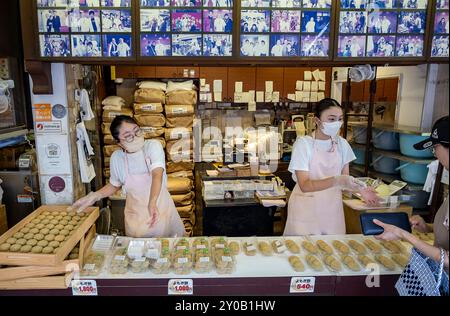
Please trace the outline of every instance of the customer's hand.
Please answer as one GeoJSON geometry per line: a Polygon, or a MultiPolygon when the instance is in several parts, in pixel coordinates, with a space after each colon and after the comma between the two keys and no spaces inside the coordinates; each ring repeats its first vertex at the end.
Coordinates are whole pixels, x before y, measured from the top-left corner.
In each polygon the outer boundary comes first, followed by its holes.
{"type": "Polygon", "coordinates": [[[78,213],[83,212],[87,207],[91,206],[101,199],[101,197],[99,193],[95,192],[90,192],[89,194],[82,198],[81,198],[75,202],[72,206],[68,207],[68,211],[74,211],[74,210],[78,213]]]}
{"type": "Polygon", "coordinates": [[[398,240],[403,239],[403,238],[405,231],[402,229],[396,226],[384,223],[374,218],[373,222],[384,229],[384,231],[382,234],[378,235],[375,236],[376,239],[381,240],[389,241],[394,240],[398,240]]]}
{"type": "Polygon", "coordinates": [[[415,215],[409,219],[412,228],[421,233],[426,233],[430,232],[430,230],[424,219],[421,216],[415,215]]]}

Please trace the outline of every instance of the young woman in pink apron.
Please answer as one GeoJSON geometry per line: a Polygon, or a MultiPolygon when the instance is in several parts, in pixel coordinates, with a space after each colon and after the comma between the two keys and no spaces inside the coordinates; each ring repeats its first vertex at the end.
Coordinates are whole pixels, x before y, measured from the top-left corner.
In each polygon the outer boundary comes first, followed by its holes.
{"type": "Polygon", "coordinates": [[[111,175],[110,182],[98,191],[90,193],[76,202],[72,207],[80,212],[100,199],[113,195],[122,187],[126,194],[125,217],[125,231],[127,236],[136,237],[164,237],[185,236],[184,226],[166,186],[165,165],[164,151],[159,141],[151,140],[145,141],[141,130],[135,121],[130,116],[118,116],[113,121],[110,128],[113,137],[124,150],[113,152],[110,163],[111,175]]]}
{"type": "Polygon", "coordinates": [[[294,145],[289,169],[292,173],[296,184],[288,202],[288,216],[284,232],[284,236],[327,234],[346,234],[342,197],[342,190],[357,191],[363,192],[367,203],[376,203],[377,198],[375,194],[369,191],[355,179],[349,175],[349,162],[356,158],[348,142],[338,135],[342,123],[343,111],[338,102],[332,99],[324,99],[317,104],[315,121],[317,128],[313,135],[299,138],[294,145]]]}

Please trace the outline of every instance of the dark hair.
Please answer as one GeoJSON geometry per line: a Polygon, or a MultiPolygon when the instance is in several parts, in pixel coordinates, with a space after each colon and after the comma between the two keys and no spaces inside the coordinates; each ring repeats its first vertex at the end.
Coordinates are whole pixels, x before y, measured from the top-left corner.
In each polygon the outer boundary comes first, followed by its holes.
{"type": "Polygon", "coordinates": [[[116,116],[111,123],[110,127],[110,131],[114,139],[118,142],[120,141],[119,136],[119,130],[123,122],[139,125],[138,124],[132,117],[125,115],[118,115],[120,116],[116,116]]]}
{"type": "Polygon", "coordinates": [[[335,99],[329,98],[325,98],[318,102],[318,103],[315,108],[315,116],[319,118],[321,117],[322,112],[332,107],[337,107],[342,108],[342,107],[335,99]]]}

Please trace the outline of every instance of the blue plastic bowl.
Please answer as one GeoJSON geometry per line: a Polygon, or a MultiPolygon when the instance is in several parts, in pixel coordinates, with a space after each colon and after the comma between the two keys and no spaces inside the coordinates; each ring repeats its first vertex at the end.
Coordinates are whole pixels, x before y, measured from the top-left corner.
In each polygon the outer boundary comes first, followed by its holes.
{"type": "Polygon", "coordinates": [[[428,173],[428,169],[426,164],[415,164],[407,162],[402,161],[397,169],[401,171],[400,172],[401,177],[404,181],[413,183],[418,184],[424,184],[428,173]]]}
{"type": "Polygon", "coordinates": [[[375,128],[373,129],[372,138],[374,147],[379,149],[393,151],[398,151],[399,149],[399,137],[398,133],[382,130],[380,130],[375,128]]]}
{"type": "Polygon", "coordinates": [[[400,172],[399,171],[395,169],[399,167],[399,161],[396,159],[389,157],[388,157],[381,155],[373,154],[372,157],[372,164],[375,171],[388,174],[397,174],[400,172]]]}
{"type": "Polygon", "coordinates": [[[353,148],[353,151],[356,157],[356,160],[352,161],[354,164],[363,165],[365,164],[365,151],[363,149],[357,148],[353,148]]]}
{"type": "Polygon", "coordinates": [[[423,150],[417,150],[412,146],[415,144],[424,140],[428,138],[427,136],[421,136],[406,134],[400,134],[400,151],[403,155],[412,157],[423,158],[429,158],[433,157],[433,155],[431,149],[423,150]]]}
{"type": "Polygon", "coordinates": [[[358,144],[366,144],[367,130],[367,128],[365,127],[361,127],[353,126],[352,129],[352,137],[354,142],[358,144]]]}

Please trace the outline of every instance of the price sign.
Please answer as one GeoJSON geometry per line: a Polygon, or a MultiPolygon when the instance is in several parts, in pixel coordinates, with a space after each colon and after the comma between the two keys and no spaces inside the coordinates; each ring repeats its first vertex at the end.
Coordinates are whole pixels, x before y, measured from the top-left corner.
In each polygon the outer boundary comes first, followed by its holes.
{"type": "Polygon", "coordinates": [[[314,293],[315,285],[315,277],[292,277],[291,280],[290,289],[290,293],[314,293]]]}
{"type": "Polygon", "coordinates": [[[191,279],[170,279],[168,282],[168,295],[193,295],[193,280],[191,279]]]}
{"type": "Polygon", "coordinates": [[[98,294],[97,289],[97,285],[95,280],[72,280],[72,294],[75,296],[97,296],[98,294]]]}

